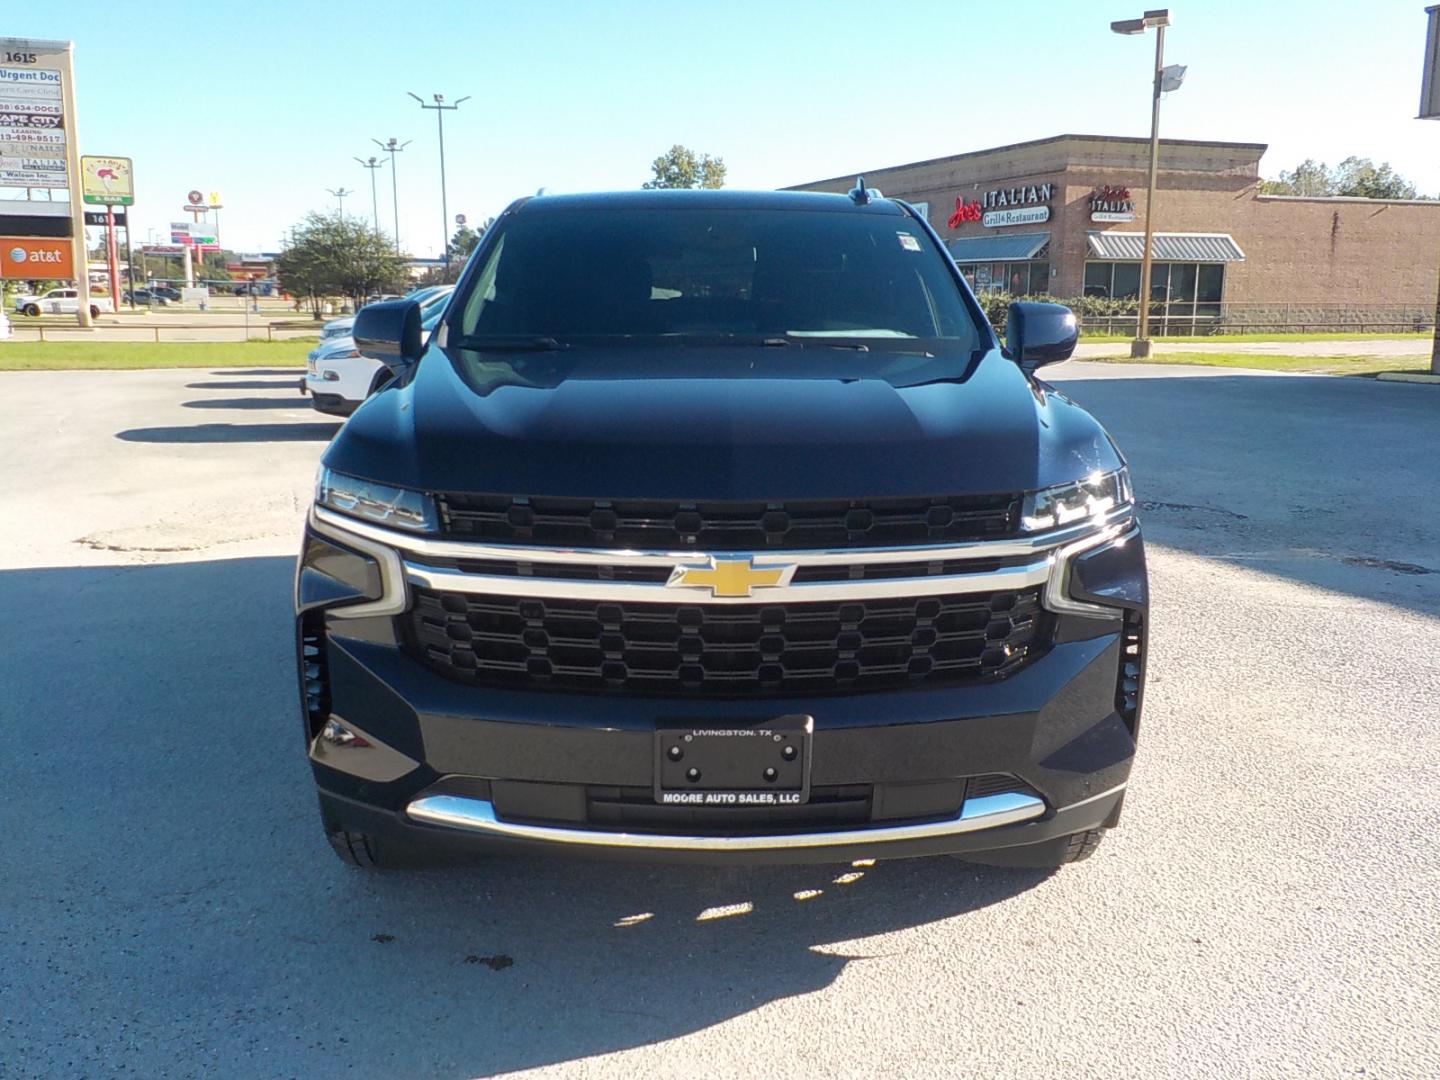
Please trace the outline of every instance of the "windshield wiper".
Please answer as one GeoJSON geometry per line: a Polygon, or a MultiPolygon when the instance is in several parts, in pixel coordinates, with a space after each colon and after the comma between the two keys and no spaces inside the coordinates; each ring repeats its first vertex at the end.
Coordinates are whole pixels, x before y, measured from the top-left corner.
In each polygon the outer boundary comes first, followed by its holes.
{"type": "Polygon", "coordinates": [[[571,348],[571,346],[552,337],[521,335],[469,335],[460,337],[453,342],[455,348],[478,351],[551,351],[571,348]]]}

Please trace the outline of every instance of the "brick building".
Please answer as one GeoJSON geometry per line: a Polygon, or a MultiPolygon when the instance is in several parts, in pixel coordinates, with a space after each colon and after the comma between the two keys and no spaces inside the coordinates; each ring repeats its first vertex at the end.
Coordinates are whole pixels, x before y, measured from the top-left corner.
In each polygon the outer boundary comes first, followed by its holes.
{"type": "MultiPolygon", "coordinates": [[[[1440,247],[1440,201],[1268,196],[1257,193],[1263,144],[1161,140],[1151,296],[1167,300],[1165,332],[1195,330],[1224,313],[1230,322],[1429,322],[1434,311],[1440,247]]],[[[1150,142],[1144,138],[1063,135],[1036,141],[862,172],[868,185],[916,204],[930,220],[977,291],[1130,297],[1138,295],[1150,142]]],[[[854,174],[800,185],[795,189],[846,192],[854,185],[854,174]]]]}

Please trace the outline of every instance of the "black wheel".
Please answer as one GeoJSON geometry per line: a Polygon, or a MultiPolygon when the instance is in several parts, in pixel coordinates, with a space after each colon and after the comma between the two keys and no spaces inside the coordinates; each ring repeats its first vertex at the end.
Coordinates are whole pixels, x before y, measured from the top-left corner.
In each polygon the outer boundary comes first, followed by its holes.
{"type": "Polygon", "coordinates": [[[1105,829],[1096,829],[1073,834],[1067,838],[1068,843],[1060,865],[1078,862],[1087,859],[1095,852],[1104,836],[1105,829]]]}
{"type": "Polygon", "coordinates": [[[30,304],[25,306],[23,310],[25,315],[32,317],[37,317],[42,313],[38,305],[30,304]]]}
{"type": "Polygon", "coordinates": [[[327,832],[327,839],[338,857],[348,865],[366,868],[385,866],[380,857],[380,848],[377,839],[366,834],[340,829],[327,832]]]}
{"type": "Polygon", "coordinates": [[[100,313],[100,309],[95,305],[90,305],[90,312],[92,319],[98,317],[100,313]]]}
{"type": "Polygon", "coordinates": [[[956,856],[966,862],[1000,867],[1055,868],[1088,859],[1098,847],[1106,830],[1102,828],[1084,831],[1040,843],[983,851],[956,856]]]}

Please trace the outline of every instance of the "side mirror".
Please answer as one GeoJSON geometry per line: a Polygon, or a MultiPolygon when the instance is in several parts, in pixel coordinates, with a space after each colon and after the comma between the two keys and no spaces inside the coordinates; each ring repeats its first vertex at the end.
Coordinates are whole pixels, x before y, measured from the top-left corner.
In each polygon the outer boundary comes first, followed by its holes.
{"type": "Polygon", "coordinates": [[[395,373],[400,374],[418,361],[423,352],[420,304],[409,299],[376,303],[363,307],[356,316],[352,331],[356,349],[361,354],[379,360],[395,373]]]}
{"type": "Polygon", "coordinates": [[[1051,303],[1026,301],[1009,304],[1006,331],[1006,352],[1028,374],[1041,366],[1065,360],[1071,356],[1078,341],[1079,327],[1076,317],[1067,306],[1051,303]]]}

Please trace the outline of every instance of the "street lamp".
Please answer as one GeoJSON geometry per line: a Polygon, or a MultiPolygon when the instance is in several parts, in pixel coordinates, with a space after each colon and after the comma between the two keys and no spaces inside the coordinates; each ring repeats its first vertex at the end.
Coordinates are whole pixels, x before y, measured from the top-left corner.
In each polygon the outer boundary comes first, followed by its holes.
{"type": "Polygon", "coordinates": [[[384,165],[376,156],[370,156],[368,160],[355,157],[354,159],[370,172],[372,188],[372,219],[377,237],[381,234],[378,218],[378,202],[376,182],[376,171],[384,165]]]}
{"type": "Polygon", "coordinates": [[[1141,271],[1139,317],[1137,335],[1131,346],[1131,357],[1143,358],[1151,355],[1151,343],[1149,336],[1150,279],[1152,262],[1153,228],[1157,178],[1158,148],[1158,127],[1163,76],[1163,53],[1165,30],[1171,23],[1168,9],[1146,11],[1141,18],[1111,22],[1112,32],[1124,35],[1140,35],[1153,28],[1157,31],[1155,67],[1152,90],[1152,124],[1148,184],[1146,196],[1145,229],[1141,271]]]}
{"type": "Polygon", "coordinates": [[[445,270],[448,275],[450,260],[449,230],[450,222],[447,203],[443,132],[443,112],[448,111],[456,111],[465,100],[469,100],[470,96],[463,97],[448,105],[444,103],[443,94],[433,94],[433,104],[426,104],[424,100],[412,92],[406,92],[421,105],[422,109],[437,111],[442,197],[442,246],[445,270]]]}
{"type": "Polygon", "coordinates": [[[338,189],[326,189],[329,194],[337,199],[338,209],[339,216],[343,219],[343,199],[348,196],[354,194],[353,190],[347,190],[343,186],[338,189]]]}
{"type": "Polygon", "coordinates": [[[394,241],[396,253],[401,253],[398,220],[398,177],[396,171],[395,155],[409,145],[412,140],[400,143],[396,137],[391,137],[386,143],[376,139],[372,139],[381,149],[389,154],[392,173],[392,193],[394,220],[394,241]]]}

